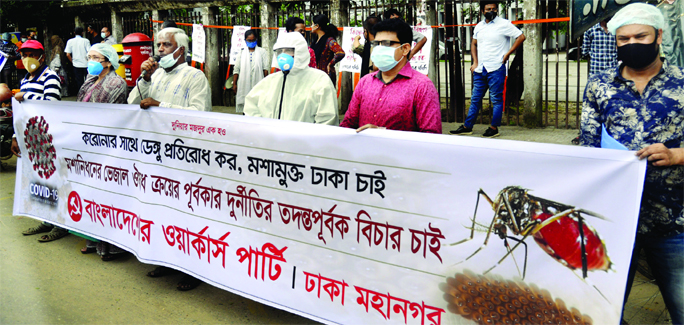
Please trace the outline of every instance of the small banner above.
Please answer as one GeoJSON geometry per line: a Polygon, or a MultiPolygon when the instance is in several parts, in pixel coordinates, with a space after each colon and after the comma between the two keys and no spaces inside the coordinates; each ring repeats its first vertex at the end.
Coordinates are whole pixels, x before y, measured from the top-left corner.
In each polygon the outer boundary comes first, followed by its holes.
{"type": "Polygon", "coordinates": [[[193,24],[192,39],[192,60],[196,62],[204,63],[205,61],[206,41],[205,32],[202,24],[193,24]]]}
{"type": "Polygon", "coordinates": [[[360,42],[362,45],[366,42],[363,33],[363,27],[344,27],[342,35],[342,43],[341,45],[345,53],[345,56],[341,62],[340,60],[340,66],[339,71],[343,71],[357,73],[361,72],[362,57],[359,55],[353,52],[353,41],[356,36],[360,36],[360,42]]]}
{"type": "Polygon", "coordinates": [[[245,38],[244,35],[246,31],[252,28],[249,26],[233,26],[233,30],[231,40],[231,44],[229,62],[230,65],[236,65],[236,59],[239,53],[240,49],[246,46],[245,38]]]}

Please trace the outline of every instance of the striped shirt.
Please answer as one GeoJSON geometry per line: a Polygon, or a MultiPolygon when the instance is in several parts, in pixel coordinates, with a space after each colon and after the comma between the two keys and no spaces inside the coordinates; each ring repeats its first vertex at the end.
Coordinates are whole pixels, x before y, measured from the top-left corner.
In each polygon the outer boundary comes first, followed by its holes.
{"type": "Polygon", "coordinates": [[[61,100],[61,85],[59,76],[45,65],[37,71],[36,76],[32,78],[31,74],[27,74],[21,81],[20,91],[24,93],[23,99],[38,100],[61,100]]]}

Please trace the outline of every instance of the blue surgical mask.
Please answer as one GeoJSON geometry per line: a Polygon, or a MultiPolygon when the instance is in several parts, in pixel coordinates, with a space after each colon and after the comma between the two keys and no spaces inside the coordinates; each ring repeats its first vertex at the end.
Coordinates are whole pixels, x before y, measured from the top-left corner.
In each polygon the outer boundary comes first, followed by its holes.
{"type": "Polygon", "coordinates": [[[278,55],[277,59],[278,65],[281,70],[285,72],[289,72],[292,68],[294,63],[294,59],[291,55],[284,53],[282,53],[278,55]]]}
{"type": "Polygon", "coordinates": [[[104,69],[103,65],[99,62],[93,61],[88,61],[87,70],[89,74],[94,75],[99,75],[104,69]]]}
{"type": "Polygon", "coordinates": [[[105,33],[101,33],[101,37],[104,38],[106,38],[106,34],[105,33]]]}
{"type": "Polygon", "coordinates": [[[246,46],[251,49],[256,47],[257,45],[257,41],[250,42],[246,41],[246,46]]]}
{"type": "Polygon", "coordinates": [[[396,66],[400,61],[396,61],[394,58],[394,54],[398,48],[391,47],[381,46],[382,45],[374,47],[371,55],[371,59],[373,63],[380,71],[385,72],[390,70],[396,66]]]}
{"type": "Polygon", "coordinates": [[[174,58],[174,54],[181,48],[179,47],[173,52],[165,56],[160,59],[159,64],[162,68],[166,69],[170,68],[175,65],[175,64],[178,59],[174,58]]]}

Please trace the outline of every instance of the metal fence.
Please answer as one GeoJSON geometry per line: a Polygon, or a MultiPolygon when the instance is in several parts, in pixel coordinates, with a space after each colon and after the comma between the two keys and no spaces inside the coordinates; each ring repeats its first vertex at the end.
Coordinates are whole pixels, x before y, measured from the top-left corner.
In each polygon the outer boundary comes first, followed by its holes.
{"type": "MultiPolygon", "coordinates": [[[[382,16],[385,11],[391,8],[397,9],[410,25],[439,25],[433,31],[434,43],[424,45],[433,47],[431,52],[435,63],[431,76],[439,92],[445,121],[463,121],[467,114],[472,85],[470,46],[474,26],[466,26],[484,19],[480,13],[479,2],[474,0],[439,0],[429,1],[407,0],[351,0],[342,3],[340,15],[349,19],[343,26],[362,26],[362,22],[370,15],[382,16]]],[[[543,23],[542,36],[544,43],[542,96],[543,110],[541,125],[562,128],[578,128],[582,95],[588,71],[586,62],[579,62],[579,51],[571,51],[572,48],[579,48],[580,40],[570,40],[568,22],[558,23],[543,23]]],[[[509,62],[504,111],[502,125],[522,125],[523,108],[521,98],[524,88],[522,74],[523,52],[521,47],[509,62]]],[[[295,1],[279,3],[272,2],[272,19],[278,27],[283,27],[287,18],[294,16],[301,17],[310,27],[312,17],[317,14],[331,15],[331,5],[329,1],[295,1]]],[[[261,26],[261,9],[259,4],[220,7],[214,18],[216,25],[227,26],[242,25],[256,27],[276,27],[272,26],[261,26]]],[[[233,29],[218,29],[220,75],[230,77],[229,56],[233,29]]],[[[149,12],[124,16],[124,35],[134,32],[142,32],[153,38],[149,12]]],[[[541,0],[539,4],[540,18],[569,17],[570,1],[541,0]]],[[[503,3],[499,9],[499,16],[513,21],[522,19],[522,0],[511,0],[503,3]]],[[[171,10],[166,18],[185,23],[202,23],[201,13],[193,10],[171,10]]],[[[489,123],[492,115],[491,104],[485,99],[479,119],[479,123],[489,123]]],[[[192,26],[178,26],[191,35],[192,26]]],[[[309,31],[305,35],[309,42],[313,41],[309,31]]],[[[100,22],[93,21],[94,25],[100,27],[100,22]]],[[[348,73],[345,78],[352,78],[348,73]]]]}

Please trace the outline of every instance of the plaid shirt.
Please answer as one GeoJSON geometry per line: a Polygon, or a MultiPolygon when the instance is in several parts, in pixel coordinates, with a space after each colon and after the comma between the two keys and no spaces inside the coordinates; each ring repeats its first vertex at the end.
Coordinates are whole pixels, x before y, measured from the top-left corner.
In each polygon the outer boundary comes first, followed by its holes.
{"type": "Polygon", "coordinates": [[[588,55],[591,57],[590,64],[590,70],[589,75],[591,76],[597,73],[616,67],[618,62],[617,57],[617,52],[615,35],[606,32],[601,28],[600,23],[592,27],[584,33],[582,52],[583,57],[588,55]]]}

